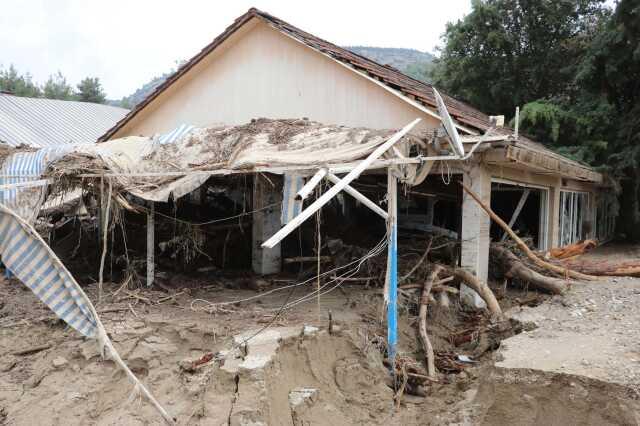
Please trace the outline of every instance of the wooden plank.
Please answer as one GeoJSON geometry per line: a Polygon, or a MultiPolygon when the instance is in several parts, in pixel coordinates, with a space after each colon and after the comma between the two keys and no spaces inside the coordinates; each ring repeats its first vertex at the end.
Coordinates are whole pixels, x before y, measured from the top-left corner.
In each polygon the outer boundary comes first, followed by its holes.
{"type": "MultiPolygon", "coordinates": [[[[512,216],[508,224],[509,228],[512,228],[520,214],[523,207],[529,195],[531,190],[527,188],[523,192],[520,198],[512,216]]],[[[507,233],[505,231],[502,236],[500,241],[505,241],[507,237],[507,233]]],[[[542,210],[539,214],[543,214],[542,210]]]]}
{"type": "MultiPolygon", "coordinates": [[[[387,220],[388,214],[378,205],[362,194],[350,185],[346,185],[344,188],[344,191],[351,195],[363,204],[379,215],[384,219],[387,220]]],[[[340,178],[335,175],[329,172],[326,177],[333,183],[336,184],[340,181],[340,178]]]]}
{"type": "Polygon", "coordinates": [[[320,168],[309,180],[298,192],[295,197],[300,200],[305,200],[309,195],[315,188],[322,179],[327,175],[328,171],[326,168],[320,168]]]}
{"type": "MultiPolygon", "coordinates": [[[[306,172],[311,175],[317,172],[318,166],[308,165],[270,166],[262,166],[246,169],[226,169],[204,170],[174,171],[133,173],[88,173],[77,175],[81,178],[112,177],[168,177],[173,176],[177,177],[186,176],[190,176],[202,174],[210,176],[219,175],[266,173],[282,174],[291,171],[297,171],[302,174],[306,172]]],[[[412,157],[414,158],[396,159],[387,159],[377,160],[368,165],[367,170],[372,169],[381,169],[386,168],[392,165],[411,164],[420,164],[426,159],[421,157],[412,157]]],[[[324,166],[333,174],[347,173],[355,168],[361,161],[342,163],[336,163],[324,166]]],[[[443,156],[434,159],[455,159],[455,157],[449,156],[443,156]]],[[[434,158],[429,157],[432,161],[434,158]]]]}

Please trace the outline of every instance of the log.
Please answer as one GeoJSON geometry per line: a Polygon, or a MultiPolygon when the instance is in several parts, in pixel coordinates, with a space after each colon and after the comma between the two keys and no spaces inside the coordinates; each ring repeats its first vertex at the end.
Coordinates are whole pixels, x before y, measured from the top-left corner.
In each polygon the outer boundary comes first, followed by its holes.
{"type": "Polygon", "coordinates": [[[506,276],[510,278],[518,278],[529,283],[534,287],[539,290],[553,294],[563,294],[567,289],[566,282],[563,280],[545,276],[529,268],[514,254],[509,250],[497,244],[492,244],[490,249],[492,254],[504,267],[506,276]]]}
{"type": "Polygon", "coordinates": [[[566,262],[565,264],[575,270],[597,276],[628,277],[640,277],[640,261],[634,261],[613,262],[607,261],[574,261],[566,262]]]}
{"type": "Polygon", "coordinates": [[[46,350],[52,347],[52,345],[50,344],[43,344],[45,345],[40,345],[31,347],[17,351],[11,353],[11,355],[16,356],[22,356],[29,355],[46,350]]]}
{"type": "Polygon", "coordinates": [[[502,316],[502,311],[499,304],[492,291],[487,284],[471,273],[463,269],[441,265],[447,273],[454,276],[471,288],[484,300],[490,313],[495,316],[500,317],[502,316]]]}
{"type": "Polygon", "coordinates": [[[483,202],[480,199],[470,188],[463,183],[459,182],[465,192],[473,198],[476,202],[490,217],[496,223],[515,241],[518,246],[525,254],[531,260],[540,267],[546,269],[555,273],[577,279],[586,280],[596,280],[599,278],[581,273],[567,268],[552,264],[541,259],[518,237],[512,229],[483,202]]]}
{"type": "Polygon", "coordinates": [[[440,265],[435,265],[424,284],[420,301],[419,316],[419,333],[421,338],[426,359],[427,369],[427,373],[430,378],[435,378],[436,374],[435,361],[435,357],[432,345],[428,337],[426,327],[426,321],[427,309],[429,301],[429,296],[435,280],[437,279],[438,275],[443,269],[440,265]]]}

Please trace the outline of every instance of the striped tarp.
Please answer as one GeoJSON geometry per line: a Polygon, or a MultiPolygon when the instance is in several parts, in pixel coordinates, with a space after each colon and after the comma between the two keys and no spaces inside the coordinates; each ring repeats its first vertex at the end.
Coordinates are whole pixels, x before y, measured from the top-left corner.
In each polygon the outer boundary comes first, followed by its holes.
{"type": "Polygon", "coordinates": [[[284,225],[288,223],[301,212],[303,201],[296,198],[298,192],[304,185],[304,179],[301,175],[287,173],[284,175],[283,190],[283,200],[281,210],[281,224],[284,225]]]}
{"type": "Polygon", "coordinates": [[[96,328],[97,324],[88,300],[76,281],[49,247],[35,231],[22,219],[15,213],[0,204],[0,256],[5,266],[21,281],[46,305],[60,318],[83,335],[89,337],[96,337],[96,328]]]}
{"type": "Polygon", "coordinates": [[[0,203],[6,206],[26,220],[31,223],[35,220],[40,209],[41,204],[44,200],[45,186],[2,188],[3,185],[10,185],[21,184],[39,180],[49,164],[74,149],[74,146],[68,145],[40,149],[34,152],[20,152],[10,155],[5,161],[0,170],[0,203]]]}
{"type": "Polygon", "coordinates": [[[157,141],[162,145],[169,143],[172,143],[187,135],[189,133],[195,128],[193,125],[182,124],[177,127],[170,132],[157,137],[157,141]]]}

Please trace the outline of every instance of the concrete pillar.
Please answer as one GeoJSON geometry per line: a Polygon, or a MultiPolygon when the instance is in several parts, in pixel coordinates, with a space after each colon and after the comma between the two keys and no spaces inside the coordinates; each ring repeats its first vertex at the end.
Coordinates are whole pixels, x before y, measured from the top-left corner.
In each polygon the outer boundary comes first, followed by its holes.
{"type": "MultiPolygon", "coordinates": [[[[481,279],[486,282],[488,275],[488,264],[490,244],[490,218],[470,196],[463,192],[462,208],[461,257],[461,266],[481,279]]],[[[491,176],[489,170],[482,163],[474,163],[469,165],[468,170],[463,173],[463,182],[475,192],[485,204],[490,205],[491,199],[491,176]]],[[[485,304],[478,294],[467,286],[462,285],[460,294],[461,302],[476,308],[484,308],[485,304]]]]}
{"type": "Polygon", "coordinates": [[[281,213],[282,191],[281,183],[279,178],[271,175],[268,179],[260,174],[256,174],[254,178],[253,201],[253,210],[258,210],[253,213],[252,236],[252,263],[253,271],[258,274],[264,275],[277,273],[281,271],[281,243],[270,249],[261,248],[261,244],[278,231],[281,226],[281,213]],[[271,205],[274,206],[264,208],[271,205]]]}
{"type": "Polygon", "coordinates": [[[555,184],[550,188],[549,193],[548,220],[548,230],[549,234],[548,236],[549,248],[557,247],[559,246],[560,226],[560,200],[561,178],[558,178],[555,184]]]}

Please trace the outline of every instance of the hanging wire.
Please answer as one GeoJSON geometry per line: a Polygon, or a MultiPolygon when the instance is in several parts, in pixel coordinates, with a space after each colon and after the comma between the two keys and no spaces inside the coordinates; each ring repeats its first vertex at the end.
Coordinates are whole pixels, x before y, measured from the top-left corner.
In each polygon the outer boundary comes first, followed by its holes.
{"type": "MultiPolygon", "coordinates": [[[[209,308],[214,308],[220,306],[226,306],[256,300],[277,292],[305,285],[316,280],[318,276],[313,276],[301,282],[273,289],[260,294],[236,300],[221,302],[213,302],[203,299],[194,299],[191,303],[190,307],[194,310],[200,310],[205,308],[197,308],[197,304],[202,304],[209,308]]],[[[352,261],[344,265],[332,269],[318,275],[321,277],[344,270],[357,264],[357,266],[337,277],[329,281],[319,289],[321,290],[333,282],[345,277],[349,277],[358,272],[359,268],[366,260],[379,254],[386,246],[387,237],[386,234],[383,239],[369,252],[361,258],[352,261]]],[[[317,289],[304,297],[315,296],[317,289]]]]}

